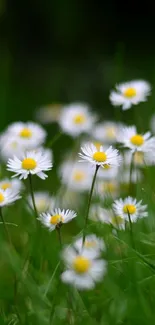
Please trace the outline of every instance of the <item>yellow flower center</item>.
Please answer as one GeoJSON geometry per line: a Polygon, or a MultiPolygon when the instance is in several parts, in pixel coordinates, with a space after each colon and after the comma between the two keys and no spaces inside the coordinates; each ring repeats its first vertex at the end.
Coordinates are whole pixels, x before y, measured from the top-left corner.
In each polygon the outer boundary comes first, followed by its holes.
{"type": "Polygon", "coordinates": [[[73,176],[73,179],[78,182],[82,181],[85,177],[85,176],[84,172],[80,171],[76,171],[73,176]]]}
{"type": "Polygon", "coordinates": [[[73,120],[75,124],[83,124],[84,123],[86,119],[84,115],[82,114],[76,114],[78,115],[74,116],[73,120]]]}
{"type": "Polygon", "coordinates": [[[52,225],[56,225],[63,221],[63,219],[61,215],[57,214],[58,215],[51,216],[50,221],[50,222],[52,225]]]}
{"type": "Polygon", "coordinates": [[[27,170],[31,170],[36,168],[37,165],[36,161],[32,158],[25,158],[22,162],[22,168],[27,170]]]}
{"type": "Polygon", "coordinates": [[[114,216],[113,218],[112,216],[111,223],[116,226],[119,225],[123,224],[124,223],[124,219],[122,217],[118,216],[114,216]]]}
{"type": "Polygon", "coordinates": [[[105,152],[102,152],[98,151],[94,153],[93,156],[93,160],[95,160],[97,162],[105,162],[107,160],[107,156],[105,152]]]}
{"type": "Polygon", "coordinates": [[[101,146],[102,146],[101,143],[97,142],[95,142],[93,143],[97,150],[99,151],[101,146]]]}
{"type": "Polygon", "coordinates": [[[134,145],[139,146],[143,145],[144,141],[144,139],[142,135],[138,134],[135,135],[130,138],[131,143],[134,145]]]}
{"type": "Polygon", "coordinates": [[[0,203],[2,203],[3,202],[5,198],[3,194],[1,192],[0,195],[0,203]]]}
{"type": "Polygon", "coordinates": [[[86,240],[84,244],[84,247],[90,249],[88,248],[92,248],[96,247],[96,241],[92,240],[93,241],[86,240]]]}
{"type": "Polygon", "coordinates": [[[134,214],[136,211],[136,207],[135,206],[131,204],[126,204],[128,205],[124,205],[123,210],[124,213],[134,214]]]}
{"type": "Polygon", "coordinates": [[[142,152],[136,151],[134,154],[134,162],[138,164],[143,164],[144,162],[144,153],[142,152]]]}
{"type": "Polygon", "coordinates": [[[23,128],[20,132],[20,134],[19,132],[20,137],[26,138],[30,138],[32,135],[32,131],[28,128],[23,128]]]}
{"type": "Polygon", "coordinates": [[[106,132],[106,136],[111,139],[115,138],[116,134],[116,131],[114,127],[107,127],[106,132]]]}
{"type": "Polygon", "coordinates": [[[136,89],[132,87],[127,88],[124,92],[124,96],[128,98],[132,98],[132,97],[136,96],[136,89]]]}
{"type": "Polygon", "coordinates": [[[89,269],[91,264],[89,259],[86,258],[82,256],[78,256],[74,259],[73,264],[73,266],[74,270],[78,273],[86,273],[89,269]]]}
{"type": "Polygon", "coordinates": [[[1,185],[1,189],[6,190],[6,189],[11,188],[12,184],[11,186],[11,183],[4,183],[1,185]]]}

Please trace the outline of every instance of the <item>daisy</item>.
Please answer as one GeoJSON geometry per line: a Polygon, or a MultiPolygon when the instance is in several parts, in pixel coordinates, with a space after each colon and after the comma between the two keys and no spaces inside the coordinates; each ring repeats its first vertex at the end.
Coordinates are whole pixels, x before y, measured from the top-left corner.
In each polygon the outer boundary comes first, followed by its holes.
{"type": "Polygon", "coordinates": [[[89,254],[90,252],[90,256],[93,256],[94,258],[100,255],[103,250],[105,250],[105,244],[103,240],[104,239],[99,238],[94,234],[89,234],[91,235],[87,235],[85,239],[84,246],[83,243],[83,238],[81,237],[77,239],[74,243],[74,246],[79,253],[81,253],[83,249],[89,254]]]}
{"type": "Polygon", "coordinates": [[[18,192],[13,190],[9,188],[5,190],[1,189],[0,190],[0,207],[6,206],[11,204],[17,200],[21,198],[18,193],[18,192]]]}
{"type": "Polygon", "coordinates": [[[77,215],[74,211],[70,210],[67,210],[55,209],[52,211],[47,213],[43,213],[39,216],[38,220],[40,220],[40,221],[45,227],[49,228],[49,231],[52,231],[58,227],[60,227],[62,224],[67,223],[77,216],[77,215]]]}
{"type": "Polygon", "coordinates": [[[105,152],[103,146],[100,146],[99,151],[91,142],[89,145],[82,147],[81,148],[82,153],[78,153],[81,158],[80,162],[81,161],[87,161],[97,166],[101,166],[107,168],[108,168],[109,164],[112,168],[113,166],[115,167],[119,165],[120,163],[120,158],[119,153],[117,149],[113,149],[111,145],[105,152]]]}
{"type": "Polygon", "coordinates": [[[150,94],[151,90],[151,87],[149,83],[145,81],[141,80],[136,80],[134,81],[127,82],[120,84],[116,85],[116,91],[111,91],[110,95],[109,99],[110,98],[111,103],[115,106],[122,106],[122,109],[125,110],[129,109],[132,105],[136,105],[141,102],[145,102],[150,94]]]}
{"type": "Polygon", "coordinates": [[[94,288],[95,284],[95,282],[97,282],[101,281],[103,277],[106,272],[107,264],[104,260],[95,259],[93,258],[94,254],[91,255],[91,253],[84,249],[80,254],[77,250],[72,247],[67,247],[69,248],[65,248],[63,252],[62,257],[66,265],[67,269],[62,273],[61,278],[64,283],[67,283],[72,285],[81,290],[94,288]]]}
{"type": "Polygon", "coordinates": [[[100,199],[104,199],[103,198],[108,196],[117,197],[119,192],[119,185],[116,179],[112,179],[114,180],[99,180],[96,185],[96,193],[98,197],[99,195],[100,199]]]}
{"type": "Polygon", "coordinates": [[[155,137],[151,137],[151,133],[149,132],[142,134],[137,133],[137,130],[135,126],[130,126],[132,127],[127,127],[122,129],[118,138],[118,141],[124,145],[124,147],[130,148],[133,151],[131,152],[139,151],[143,152],[147,152],[151,151],[154,152],[155,144],[155,137]]]}
{"type": "MultiPolygon", "coordinates": [[[[47,192],[34,192],[34,197],[36,208],[38,212],[38,213],[42,213],[50,210],[54,208],[56,199],[53,197],[47,192]]],[[[30,207],[33,209],[33,204],[31,196],[29,194],[28,198],[28,202],[30,207]]]]}
{"type": "Polygon", "coordinates": [[[79,191],[79,192],[83,191],[87,191],[90,189],[92,181],[92,171],[88,165],[80,163],[69,160],[63,163],[60,169],[60,174],[62,178],[62,183],[68,186],[66,187],[74,191],[79,191]]]}
{"type": "Polygon", "coordinates": [[[129,196],[123,200],[124,199],[115,200],[113,206],[113,207],[115,214],[123,218],[128,221],[129,220],[129,216],[130,214],[131,221],[134,222],[139,218],[145,217],[149,216],[148,215],[147,211],[146,213],[147,205],[142,205],[142,200],[138,202],[137,201],[137,200],[129,196]]]}
{"type": "Polygon", "coordinates": [[[89,219],[91,219],[93,221],[104,223],[110,223],[110,219],[113,215],[112,211],[108,209],[103,208],[98,204],[93,204],[90,209],[89,219]]]}
{"type": "MultiPolygon", "coordinates": [[[[115,167],[114,167],[110,165],[104,165],[104,168],[100,168],[98,172],[97,177],[99,180],[103,180],[108,181],[112,180],[112,181],[117,178],[119,170],[119,166],[115,167]]],[[[121,163],[121,160],[120,161],[121,163]]]]}
{"type": "Polygon", "coordinates": [[[54,103],[42,107],[37,110],[36,115],[37,121],[38,119],[41,123],[48,124],[52,122],[58,122],[60,117],[61,112],[63,105],[58,103],[54,103]]]}
{"type": "Polygon", "coordinates": [[[108,121],[101,123],[95,126],[95,127],[93,131],[93,135],[95,139],[104,143],[109,143],[111,144],[116,142],[117,140],[117,138],[120,128],[122,128],[122,124],[119,124],[111,121],[108,121]]]}
{"type": "Polygon", "coordinates": [[[6,136],[8,133],[8,136],[15,136],[19,141],[24,148],[28,150],[33,149],[38,146],[42,145],[44,143],[46,136],[46,131],[39,125],[33,122],[25,122],[27,123],[21,122],[17,122],[13,123],[8,127],[6,131],[6,136]]]}
{"type": "Polygon", "coordinates": [[[13,172],[16,174],[12,177],[21,176],[18,178],[23,179],[21,178],[26,179],[29,175],[30,174],[34,175],[35,174],[39,177],[44,180],[48,176],[42,171],[49,171],[52,167],[51,161],[49,160],[47,155],[42,153],[42,151],[36,151],[38,152],[32,151],[28,151],[22,155],[24,156],[20,159],[15,156],[13,159],[9,159],[7,164],[8,170],[13,172]]]}
{"type": "Polygon", "coordinates": [[[0,181],[0,189],[1,189],[5,190],[10,188],[11,189],[14,191],[19,192],[21,191],[23,187],[23,183],[20,180],[16,179],[12,179],[14,180],[7,178],[6,178],[0,181]]]}
{"type": "Polygon", "coordinates": [[[20,157],[23,152],[23,147],[21,143],[18,138],[14,136],[10,136],[7,132],[7,134],[3,134],[0,138],[0,155],[2,159],[6,162],[9,158],[13,158],[14,155],[18,157],[20,157]]]}
{"type": "Polygon", "coordinates": [[[62,130],[66,133],[76,137],[82,133],[86,133],[92,130],[95,121],[95,117],[92,115],[88,106],[84,104],[79,103],[75,103],[67,106],[64,106],[60,115],[59,123],[62,130]]]}

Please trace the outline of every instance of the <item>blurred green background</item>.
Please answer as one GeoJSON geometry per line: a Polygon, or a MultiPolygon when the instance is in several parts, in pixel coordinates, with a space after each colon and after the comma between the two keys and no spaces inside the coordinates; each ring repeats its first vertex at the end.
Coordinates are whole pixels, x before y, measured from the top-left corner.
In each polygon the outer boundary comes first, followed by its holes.
{"type": "MultiPolygon", "coordinates": [[[[33,118],[37,107],[55,102],[87,101],[93,108],[98,109],[103,117],[116,118],[115,109],[111,107],[108,98],[110,89],[114,86],[116,82],[138,78],[146,79],[154,85],[155,75],[155,64],[154,23],[153,4],[148,1],[145,5],[141,3],[141,8],[132,1],[128,4],[122,2],[116,3],[115,1],[103,2],[92,0],[88,2],[75,0],[58,1],[44,0],[36,1],[0,0],[0,107],[1,111],[0,130],[13,120],[28,120],[33,118]]],[[[143,104],[142,109],[143,113],[142,117],[148,118],[148,104],[143,104]]],[[[154,97],[149,100],[150,115],[154,109],[153,105],[154,97]]],[[[131,111],[125,115],[125,119],[133,121],[131,111]]]]}

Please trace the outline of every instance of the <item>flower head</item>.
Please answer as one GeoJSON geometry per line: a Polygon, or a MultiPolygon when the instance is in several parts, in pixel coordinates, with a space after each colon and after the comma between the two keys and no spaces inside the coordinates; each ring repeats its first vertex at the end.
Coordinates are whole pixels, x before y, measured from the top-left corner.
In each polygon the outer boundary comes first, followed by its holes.
{"type": "Polygon", "coordinates": [[[120,162],[120,158],[119,153],[117,149],[113,149],[111,145],[107,150],[106,148],[105,152],[103,146],[100,146],[100,148],[98,150],[95,145],[91,143],[88,145],[83,146],[85,147],[81,147],[81,149],[82,153],[78,153],[81,158],[80,162],[81,161],[87,161],[94,165],[101,166],[105,168],[108,168],[109,166],[114,167],[118,166],[120,162]]]}
{"type": "Polygon", "coordinates": [[[62,273],[61,278],[63,282],[70,284],[82,290],[94,288],[95,284],[95,282],[97,282],[101,281],[106,271],[107,264],[104,260],[94,259],[94,254],[91,255],[91,253],[84,249],[79,253],[74,247],[69,247],[64,249],[62,256],[67,268],[67,270],[62,273]]]}
{"type": "Polygon", "coordinates": [[[90,168],[90,166],[88,166],[85,164],[68,160],[63,163],[60,169],[60,174],[62,177],[62,181],[69,189],[80,192],[89,190],[91,185],[92,179],[92,172],[90,168]]]}
{"type": "Polygon", "coordinates": [[[52,166],[51,162],[45,152],[39,151],[27,151],[23,156],[21,159],[14,157],[13,159],[9,159],[7,164],[8,170],[13,172],[16,174],[12,177],[21,176],[18,178],[22,179],[22,178],[26,179],[30,173],[31,174],[33,175],[35,174],[42,179],[44,179],[48,176],[42,171],[46,171],[51,170],[52,166]]]}
{"type": "Polygon", "coordinates": [[[151,137],[151,133],[149,132],[142,134],[138,133],[136,127],[134,126],[130,126],[132,127],[127,127],[122,129],[118,138],[118,141],[124,145],[125,147],[130,148],[133,152],[136,151],[148,152],[150,151],[154,152],[155,144],[155,137],[151,137]]]}
{"type": "Polygon", "coordinates": [[[89,234],[91,235],[87,235],[85,239],[84,246],[83,243],[83,238],[81,237],[77,239],[74,243],[74,246],[79,253],[81,253],[83,249],[92,257],[93,256],[94,258],[100,255],[103,250],[105,250],[105,245],[104,241],[100,238],[99,238],[94,234],[89,234]]]}
{"type": "Polygon", "coordinates": [[[58,122],[59,120],[60,115],[62,108],[63,105],[59,103],[53,103],[39,108],[36,113],[36,117],[41,123],[48,124],[52,122],[58,122]]]}
{"type": "Polygon", "coordinates": [[[11,204],[17,200],[21,198],[18,193],[18,192],[12,189],[8,188],[9,189],[0,189],[0,207],[6,206],[11,204]]]}
{"type": "Polygon", "coordinates": [[[49,228],[49,231],[53,231],[56,228],[61,226],[62,224],[67,223],[72,220],[72,219],[76,217],[76,213],[74,211],[70,210],[68,210],[54,209],[54,210],[50,212],[44,213],[41,214],[38,219],[45,227],[49,228]]]}
{"type": "MultiPolygon", "coordinates": [[[[53,209],[55,204],[55,198],[51,196],[50,195],[48,192],[34,192],[34,196],[36,208],[38,212],[38,213],[42,213],[53,209]]],[[[31,208],[33,209],[33,204],[31,196],[29,194],[28,198],[28,202],[31,208]]]]}
{"type": "Polygon", "coordinates": [[[95,119],[92,115],[90,111],[88,106],[80,103],[75,103],[67,106],[64,106],[60,115],[59,123],[62,130],[67,133],[75,137],[82,133],[86,133],[90,131],[92,128],[95,121],[95,119]]]}
{"type": "Polygon", "coordinates": [[[99,141],[104,143],[108,143],[111,144],[116,142],[117,140],[118,134],[121,127],[122,129],[122,125],[114,122],[112,121],[107,121],[96,125],[94,129],[93,134],[94,138],[99,141]]]}
{"type": "Polygon", "coordinates": [[[0,181],[0,189],[1,189],[5,190],[10,188],[11,189],[14,191],[19,192],[21,192],[19,191],[23,188],[23,184],[20,180],[16,179],[12,179],[6,178],[0,181]]]}
{"type": "Polygon", "coordinates": [[[136,81],[132,81],[116,85],[116,91],[111,91],[110,95],[110,99],[111,103],[115,106],[122,106],[122,109],[125,110],[129,109],[132,105],[136,105],[141,102],[145,102],[147,99],[148,95],[150,95],[151,87],[149,83],[145,81],[141,80],[134,80],[136,81]]]}
{"type": "Polygon", "coordinates": [[[147,211],[146,213],[147,205],[142,205],[142,200],[138,202],[137,201],[137,200],[129,196],[123,200],[124,199],[115,200],[113,206],[114,211],[116,215],[121,217],[128,221],[129,220],[129,216],[130,214],[131,221],[134,222],[139,218],[145,217],[149,216],[148,215],[147,211]]]}

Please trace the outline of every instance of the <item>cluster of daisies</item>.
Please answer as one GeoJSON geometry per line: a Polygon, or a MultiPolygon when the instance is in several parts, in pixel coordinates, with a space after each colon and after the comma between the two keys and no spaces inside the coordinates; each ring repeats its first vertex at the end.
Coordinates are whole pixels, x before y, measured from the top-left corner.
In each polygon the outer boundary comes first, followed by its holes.
{"type": "MultiPolygon", "coordinates": [[[[97,117],[86,104],[76,103],[65,106],[56,104],[40,109],[36,114],[42,123],[57,122],[62,134],[67,134],[73,137],[75,142],[80,143],[78,151],[68,153],[58,168],[58,174],[63,188],[54,196],[45,191],[33,192],[32,183],[32,176],[36,175],[44,181],[47,177],[46,172],[51,171],[53,164],[53,155],[51,149],[45,147],[47,133],[42,126],[32,122],[24,123],[20,122],[12,123],[0,136],[0,154],[2,165],[6,164],[6,169],[13,174],[13,179],[5,178],[0,181],[0,212],[2,207],[11,204],[22,197],[24,186],[23,180],[28,178],[31,190],[27,198],[27,204],[29,211],[36,210],[39,222],[50,231],[58,231],[60,236],[61,227],[77,217],[77,213],[73,209],[82,202],[85,209],[87,196],[91,193],[91,204],[88,210],[88,218],[94,221],[109,224],[116,228],[124,231],[130,222],[135,222],[140,218],[147,217],[147,206],[143,202],[129,196],[129,184],[140,182],[143,177],[143,167],[150,165],[155,165],[155,138],[150,132],[140,133],[135,126],[129,126],[111,121],[99,122],[97,117]],[[125,198],[120,198],[122,190],[127,194],[125,198]],[[109,207],[103,205],[108,200],[109,207]]],[[[62,281],[75,286],[80,289],[90,289],[94,287],[95,283],[102,280],[107,268],[106,262],[102,255],[105,251],[105,242],[94,234],[86,235],[83,229],[83,236],[75,239],[71,245],[63,249],[61,255],[66,267],[61,276],[62,281]]],[[[134,105],[146,101],[151,89],[150,85],[144,81],[134,81],[121,84],[116,86],[116,90],[111,92],[110,97],[111,103],[116,106],[122,106],[123,111],[134,105]]],[[[155,133],[155,116],[151,121],[152,132],[155,133]]]]}

